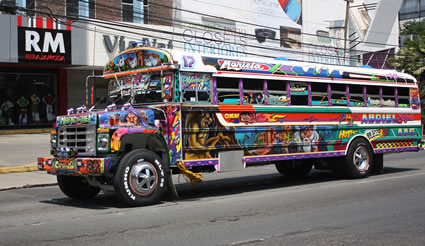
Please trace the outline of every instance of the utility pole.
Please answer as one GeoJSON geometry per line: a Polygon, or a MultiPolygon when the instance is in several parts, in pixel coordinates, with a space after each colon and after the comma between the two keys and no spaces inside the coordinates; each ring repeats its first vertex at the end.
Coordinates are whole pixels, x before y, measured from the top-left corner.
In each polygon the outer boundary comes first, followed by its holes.
{"type": "Polygon", "coordinates": [[[355,1],[353,0],[343,0],[346,1],[346,11],[344,27],[344,59],[345,61],[346,54],[347,40],[348,28],[349,12],[350,3],[352,3],[355,1]]]}

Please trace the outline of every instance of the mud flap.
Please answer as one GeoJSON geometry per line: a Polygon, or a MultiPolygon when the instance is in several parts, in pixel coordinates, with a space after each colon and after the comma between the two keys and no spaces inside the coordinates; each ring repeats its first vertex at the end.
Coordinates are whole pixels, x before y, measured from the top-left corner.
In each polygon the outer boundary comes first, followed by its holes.
{"type": "Polygon", "coordinates": [[[172,174],[170,170],[165,171],[167,172],[166,179],[167,177],[167,193],[166,195],[169,200],[178,200],[179,198],[179,196],[176,189],[175,185],[173,183],[172,174]]]}
{"type": "Polygon", "coordinates": [[[239,150],[235,151],[225,151],[219,152],[219,160],[218,165],[215,166],[217,172],[221,172],[238,171],[243,170],[246,166],[244,159],[244,154],[243,150],[239,150]]]}

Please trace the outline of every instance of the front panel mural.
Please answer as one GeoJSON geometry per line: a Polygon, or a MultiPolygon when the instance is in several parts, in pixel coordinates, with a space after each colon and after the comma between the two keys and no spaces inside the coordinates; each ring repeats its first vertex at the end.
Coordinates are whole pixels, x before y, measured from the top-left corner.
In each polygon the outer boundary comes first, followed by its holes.
{"type": "MultiPolygon", "coordinates": [[[[191,164],[191,160],[208,160],[217,159],[219,151],[243,150],[247,161],[252,157],[271,156],[280,156],[280,159],[290,159],[326,156],[322,153],[332,153],[331,156],[344,155],[348,144],[353,137],[360,136],[369,139],[376,153],[398,151],[416,148],[420,137],[420,120],[420,114],[373,114],[351,113],[349,109],[338,109],[346,111],[342,113],[335,110],[325,109],[329,112],[316,112],[306,109],[298,110],[303,112],[291,112],[291,108],[282,109],[277,113],[273,112],[274,107],[254,106],[226,106],[222,105],[218,107],[183,107],[183,152],[185,163],[191,164]]],[[[196,161],[196,164],[203,165],[202,161],[196,161]]],[[[256,161],[262,161],[256,157],[256,161]]]]}

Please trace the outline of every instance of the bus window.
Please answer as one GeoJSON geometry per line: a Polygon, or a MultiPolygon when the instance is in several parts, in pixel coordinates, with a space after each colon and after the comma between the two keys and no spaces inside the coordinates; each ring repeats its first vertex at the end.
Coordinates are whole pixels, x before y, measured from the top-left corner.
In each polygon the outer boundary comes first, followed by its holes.
{"type": "Polygon", "coordinates": [[[311,83],[312,103],[313,106],[327,106],[329,105],[328,100],[328,84],[326,83],[311,83]]]}
{"type": "Polygon", "coordinates": [[[380,107],[381,105],[380,91],[380,87],[378,86],[368,86],[367,89],[367,106],[370,107],[380,107]]]}
{"type": "Polygon", "coordinates": [[[398,107],[410,107],[409,96],[409,88],[398,88],[398,107]]]}
{"type": "Polygon", "coordinates": [[[264,80],[252,79],[243,79],[243,86],[244,100],[244,104],[264,104],[264,80]]]}
{"type": "Polygon", "coordinates": [[[395,99],[394,101],[395,95],[395,88],[393,87],[382,87],[383,95],[383,99],[382,103],[383,107],[395,107],[395,99]]]}
{"type": "Polygon", "coordinates": [[[235,78],[217,77],[217,95],[218,103],[231,104],[240,104],[239,79],[235,78]]]}
{"type": "Polygon", "coordinates": [[[347,106],[346,93],[346,85],[344,84],[331,84],[331,101],[333,106],[347,106]]]}
{"type": "Polygon", "coordinates": [[[181,86],[183,93],[183,102],[211,102],[211,92],[210,94],[211,88],[211,74],[196,73],[192,73],[182,72],[181,75],[181,86]]]}
{"type": "Polygon", "coordinates": [[[363,107],[364,105],[364,86],[358,85],[349,85],[349,86],[350,106],[359,107],[363,107]]]}
{"type": "Polygon", "coordinates": [[[291,104],[292,105],[308,105],[308,87],[307,83],[305,83],[291,82],[290,86],[291,104]]]}
{"type": "Polygon", "coordinates": [[[268,93],[267,98],[267,103],[271,105],[277,104],[284,105],[288,105],[289,99],[287,96],[286,89],[286,83],[285,81],[277,80],[268,80],[267,83],[267,89],[268,93]]]}

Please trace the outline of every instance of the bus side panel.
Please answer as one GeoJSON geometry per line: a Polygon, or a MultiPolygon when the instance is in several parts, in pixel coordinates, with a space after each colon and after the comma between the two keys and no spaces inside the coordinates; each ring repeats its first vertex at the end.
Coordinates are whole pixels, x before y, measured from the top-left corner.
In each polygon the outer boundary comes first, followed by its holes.
{"type": "MultiPolygon", "coordinates": [[[[317,158],[344,155],[352,138],[361,136],[368,139],[371,143],[375,153],[410,151],[418,150],[418,146],[420,139],[420,127],[415,124],[419,115],[385,114],[386,121],[376,121],[376,117],[381,120],[384,115],[357,112],[353,114],[350,109],[315,108],[273,107],[253,105],[220,105],[199,107],[200,106],[183,107],[183,144],[184,160],[216,160],[220,151],[243,150],[247,162],[254,162],[306,158],[317,158]],[[375,119],[373,125],[369,119],[375,119]]],[[[357,109],[357,111],[364,111],[364,109],[357,109]]],[[[208,161],[202,164],[207,165],[208,161]]]]}
{"type": "Polygon", "coordinates": [[[218,152],[224,150],[231,150],[240,149],[242,148],[238,145],[234,136],[234,131],[221,125],[215,114],[219,108],[210,106],[208,107],[182,106],[182,124],[183,146],[183,160],[203,160],[214,159],[218,157],[218,152]]]}
{"type": "MultiPolygon", "coordinates": [[[[329,125],[329,113],[325,112],[314,114],[313,112],[301,113],[258,112],[250,105],[235,105],[230,107],[183,107],[183,151],[185,160],[217,159],[219,151],[239,150],[243,148],[245,156],[266,156],[286,154],[290,160],[290,154],[297,154],[333,151],[344,151],[346,146],[337,139],[339,124],[329,125]],[[310,119],[314,118],[324,124],[314,124],[310,119]]],[[[307,158],[307,156],[300,155],[292,158],[307,158]]],[[[337,113],[334,118],[337,119],[337,113]]]]}

